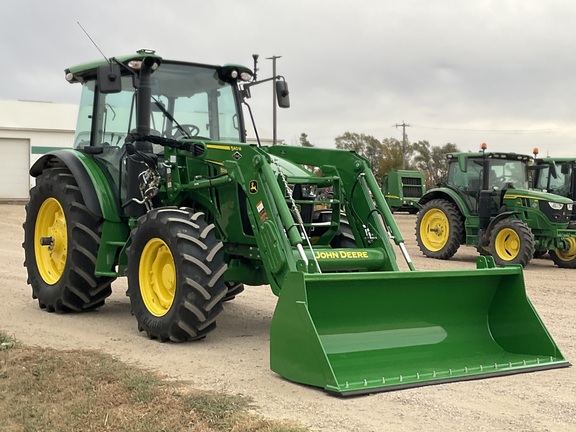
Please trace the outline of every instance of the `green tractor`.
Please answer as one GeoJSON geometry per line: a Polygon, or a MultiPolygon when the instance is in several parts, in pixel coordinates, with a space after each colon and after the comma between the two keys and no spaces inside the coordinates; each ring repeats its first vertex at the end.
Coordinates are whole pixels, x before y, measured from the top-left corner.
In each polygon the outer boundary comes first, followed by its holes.
{"type": "MultiPolygon", "coordinates": [[[[527,298],[521,267],[497,268],[490,257],[479,257],[477,270],[415,272],[402,238],[367,160],[351,151],[247,144],[244,111],[253,86],[269,80],[257,81],[249,68],[236,65],[215,66],[163,59],[152,51],[141,50],[134,54],[79,65],[66,70],[67,81],[83,85],[74,149],[52,151],[38,160],[30,170],[36,181],[27,204],[23,246],[29,283],[41,309],[58,313],[91,311],[104,305],[116,277],[127,276],[129,302],[139,330],[160,341],[185,342],[205,338],[213,329],[226,304],[249,285],[268,285],[278,298],[270,329],[270,366],[279,376],[337,394],[348,395],[569,366],[527,298]],[[409,271],[399,271],[394,243],[402,253],[409,271]],[[318,190],[331,190],[330,198],[318,199],[318,190]]],[[[284,79],[273,76],[280,106],[287,106],[288,90],[284,79]]]]}
{"type": "Polygon", "coordinates": [[[538,149],[534,149],[534,165],[531,167],[533,171],[532,180],[532,188],[567,197],[573,201],[572,213],[570,221],[570,228],[576,229],[576,157],[552,157],[538,158],[538,149]]]}
{"type": "Polygon", "coordinates": [[[533,161],[530,156],[508,153],[487,152],[484,144],[481,153],[448,153],[448,172],[446,180],[440,187],[428,191],[420,200],[421,209],[417,217],[416,228],[416,237],[419,248],[426,256],[439,259],[450,259],[462,244],[475,247],[481,255],[492,255],[497,265],[518,264],[526,266],[535,254],[551,250],[557,266],[564,268],[576,268],[576,230],[567,228],[573,208],[572,200],[555,194],[529,189],[529,164],[533,161]]]}
{"type": "Polygon", "coordinates": [[[394,170],[386,174],[382,179],[382,191],[388,205],[393,213],[397,211],[402,212],[407,212],[411,214],[416,214],[420,208],[418,202],[425,192],[425,179],[424,174],[419,171],[409,170],[394,170]]]}
{"type": "MultiPolygon", "coordinates": [[[[537,158],[538,153],[538,149],[534,148],[534,165],[530,168],[533,172],[532,177],[532,188],[552,193],[566,197],[572,200],[573,204],[571,218],[569,224],[569,229],[576,229],[576,158],[572,157],[544,158],[537,158]]],[[[571,246],[568,251],[550,250],[550,255],[555,262],[565,262],[572,268],[576,268],[576,238],[570,238],[571,246]]],[[[535,257],[539,257],[545,254],[546,251],[540,251],[535,253],[535,257]]]]}

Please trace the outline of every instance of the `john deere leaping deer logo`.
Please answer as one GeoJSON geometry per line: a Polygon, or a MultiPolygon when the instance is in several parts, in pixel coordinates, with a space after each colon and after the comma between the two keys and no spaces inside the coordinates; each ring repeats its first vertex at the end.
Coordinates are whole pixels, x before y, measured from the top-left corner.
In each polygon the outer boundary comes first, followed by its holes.
{"type": "Polygon", "coordinates": [[[258,184],[256,180],[251,180],[249,184],[249,192],[252,194],[256,194],[258,191],[258,184]]]}

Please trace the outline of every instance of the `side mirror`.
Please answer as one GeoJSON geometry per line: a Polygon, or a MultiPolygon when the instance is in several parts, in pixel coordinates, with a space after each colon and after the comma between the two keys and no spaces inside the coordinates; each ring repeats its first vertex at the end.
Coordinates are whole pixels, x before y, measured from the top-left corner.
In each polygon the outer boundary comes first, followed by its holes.
{"type": "Polygon", "coordinates": [[[283,80],[277,80],[276,83],[276,93],[278,106],[282,108],[290,108],[289,92],[287,83],[283,80]]]}
{"type": "Polygon", "coordinates": [[[114,93],[118,93],[122,91],[121,70],[120,66],[114,62],[109,64],[100,66],[97,69],[97,80],[98,86],[100,93],[107,94],[114,93]]]}
{"type": "Polygon", "coordinates": [[[561,166],[561,172],[563,175],[567,175],[570,174],[570,164],[568,163],[562,163],[561,166]]]}

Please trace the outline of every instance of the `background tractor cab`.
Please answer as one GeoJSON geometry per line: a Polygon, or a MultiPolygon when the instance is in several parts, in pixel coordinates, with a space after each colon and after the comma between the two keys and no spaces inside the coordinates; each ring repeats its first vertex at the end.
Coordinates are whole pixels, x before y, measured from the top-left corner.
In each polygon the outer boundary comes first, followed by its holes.
{"type": "Polygon", "coordinates": [[[442,259],[451,259],[461,244],[477,247],[480,254],[491,254],[498,265],[513,264],[527,265],[536,251],[555,250],[562,259],[554,260],[559,267],[576,267],[576,249],[574,245],[576,231],[567,229],[572,209],[572,201],[562,196],[529,189],[529,164],[533,161],[530,156],[513,153],[487,152],[484,143],[480,153],[452,153],[447,155],[448,171],[446,179],[439,188],[428,191],[418,202],[422,207],[417,217],[416,236],[420,249],[426,256],[442,259]]]}

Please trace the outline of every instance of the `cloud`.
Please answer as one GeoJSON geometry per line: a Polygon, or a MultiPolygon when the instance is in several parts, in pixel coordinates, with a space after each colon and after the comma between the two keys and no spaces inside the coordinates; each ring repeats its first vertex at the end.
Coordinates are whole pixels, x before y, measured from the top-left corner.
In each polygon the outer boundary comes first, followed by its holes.
{"type": "MultiPolygon", "coordinates": [[[[65,82],[63,71],[68,66],[101,57],[99,52],[78,26],[78,20],[108,57],[145,48],[155,49],[164,57],[204,63],[241,63],[252,67],[252,53],[260,54],[260,78],[271,76],[272,62],[265,58],[279,54],[278,72],[286,77],[290,85],[292,108],[278,111],[278,130],[281,137],[292,143],[304,131],[317,146],[332,146],[335,137],[347,131],[371,134],[378,138],[402,137],[394,125],[403,121],[413,125],[408,129],[410,140],[426,139],[436,146],[455,141],[461,148],[475,150],[483,140],[500,150],[529,151],[537,144],[554,155],[573,154],[576,112],[574,100],[576,60],[572,54],[576,34],[576,3],[565,1],[513,0],[505,1],[471,0],[464,2],[411,0],[384,2],[379,0],[314,2],[303,0],[221,0],[217,2],[189,0],[122,2],[75,2],[32,0],[5,5],[0,36],[5,42],[0,98],[76,102],[80,90],[65,82]]],[[[271,86],[262,85],[251,99],[260,127],[272,131],[271,86]]]]}

